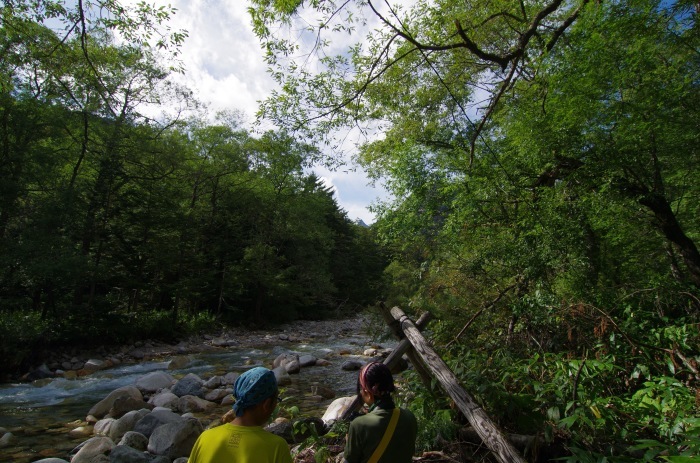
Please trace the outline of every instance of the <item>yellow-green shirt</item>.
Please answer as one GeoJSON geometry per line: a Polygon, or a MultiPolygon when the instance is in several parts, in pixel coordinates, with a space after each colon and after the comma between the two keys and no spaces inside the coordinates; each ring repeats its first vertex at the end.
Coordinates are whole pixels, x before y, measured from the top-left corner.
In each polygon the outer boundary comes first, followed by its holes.
{"type": "Polygon", "coordinates": [[[284,439],[266,431],[262,427],[246,426],[237,426],[227,423],[203,432],[196,441],[189,457],[188,463],[293,463],[289,447],[284,439]]]}

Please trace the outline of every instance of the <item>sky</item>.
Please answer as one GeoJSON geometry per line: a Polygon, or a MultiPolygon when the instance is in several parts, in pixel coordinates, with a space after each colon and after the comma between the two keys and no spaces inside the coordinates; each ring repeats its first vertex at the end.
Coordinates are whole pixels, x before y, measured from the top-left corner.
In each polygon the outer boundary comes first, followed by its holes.
{"type": "MultiPolygon", "coordinates": [[[[264,100],[277,85],[267,73],[267,68],[259,42],[252,30],[251,20],[247,10],[250,3],[246,0],[155,0],[156,4],[172,5],[178,11],[169,23],[173,29],[186,29],[189,35],[181,51],[181,59],[185,69],[184,82],[194,93],[199,100],[209,105],[212,112],[225,109],[242,111],[247,120],[252,123],[260,100],[264,100]]],[[[388,197],[387,192],[380,186],[371,186],[367,177],[360,168],[344,167],[336,171],[330,171],[323,167],[315,167],[313,171],[334,189],[336,199],[351,220],[361,219],[368,224],[374,223],[375,217],[367,208],[375,199],[388,197]]]]}

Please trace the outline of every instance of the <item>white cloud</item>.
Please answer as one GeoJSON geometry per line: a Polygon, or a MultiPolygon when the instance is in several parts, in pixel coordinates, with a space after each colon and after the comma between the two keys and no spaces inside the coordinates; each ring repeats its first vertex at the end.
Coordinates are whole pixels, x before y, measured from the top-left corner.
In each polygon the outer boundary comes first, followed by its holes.
{"type": "MultiPolygon", "coordinates": [[[[267,65],[259,42],[252,29],[252,22],[247,9],[250,2],[238,0],[155,0],[158,5],[171,5],[178,10],[169,23],[172,30],[185,29],[189,34],[181,50],[180,58],[185,69],[185,74],[175,79],[193,91],[196,98],[206,104],[214,112],[221,110],[242,110],[247,122],[252,123],[260,101],[264,100],[278,86],[267,73],[267,65]]],[[[359,169],[344,167],[335,172],[323,167],[315,167],[313,170],[335,188],[336,199],[352,220],[359,218],[369,224],[374,222],[375,216],[366,209],[377,198],[387,198],[387,192],[383,188],[370,186],[368,177],[359,169]]],[[[362,35],[353,34],[341,39],[344,45],[362,35]]],[[[121,0],[125,4],[135,4],[138,0],[121,0]]]]}

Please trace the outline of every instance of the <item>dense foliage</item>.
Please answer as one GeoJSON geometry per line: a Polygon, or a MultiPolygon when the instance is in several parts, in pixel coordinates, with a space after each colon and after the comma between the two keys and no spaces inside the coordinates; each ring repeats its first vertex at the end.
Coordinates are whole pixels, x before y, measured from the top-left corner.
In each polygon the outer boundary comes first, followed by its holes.
{"type": "Polygon", "coordinates": [[[171,84],[163,50],[174,53],[185,32],[165,34],[154,26],[172,12],[142,4],[128,11],[115,2],[76,4],[73,10],[58,2],[4,2],[0,35],[0,328],[3,369],[12,370],[40,348],[61,343],[105,344],[147,336],[170,338],[214,320],[242,324],[273,322],[293,318],[322,317],[355,310],[373,300],[383,263],[369,230],[352,223],[336,202],[331,190],[307,169],[319,150],[278,131],[255,136],[243,128],[235,113],[217,115],[216,120],[184,115],[194,104],[186,90],[171,84]],[[151,46],[144,37],[154,37],[159,39],[151,46]]]}
{"type": "MultiPolygon", "coordinates": [[[[442,320],[432,334],[440,352],[493,417],[508,431],[541,436],[543,449],[561,446],[557,455],[572,461],[682,461],[700,454],[698,389],[700,353],[700,255],[698,251],[700,192],[700,39],[696,5],[690,2],[645,0],[549,2],[478,2],[443,0],[418,3],[407,9],[381,1],[255,1],[251,12],[282,90],[267,101],[260,113],[309,137],[345,126],[362,126],[370,134],[357,158],[392,190],[395,199],[379,208],[378,229],[384,244],[394,251],[384,276],[393,286],[388,298],[408,310],[430,310],[442,320]],[[368,31],[360,43],[341,47],[347,32],[368,31]],[[295,55],[314,65],[302,67],[295,55]]],[[[427,420],[442,401],[421,395],[415,401],[427,420]]]]}

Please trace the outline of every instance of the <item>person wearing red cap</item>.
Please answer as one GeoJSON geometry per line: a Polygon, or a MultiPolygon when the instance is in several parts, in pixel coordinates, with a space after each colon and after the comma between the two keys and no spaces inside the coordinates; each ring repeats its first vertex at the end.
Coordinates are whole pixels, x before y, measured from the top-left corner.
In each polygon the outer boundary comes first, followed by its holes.
{"type": "Polygon", "coordinates": [[[369,407],[369,412],[354,419],[350,425],[344,455],[345,463],[411,463],[414,452],[417,432],[417,420],[411,411],[396,407],[392,398],[391,394],[395,389],[392,374],[387,366],[377,361],[366,365],[361,369],[358,378],[358,393],[369,407]]]}

